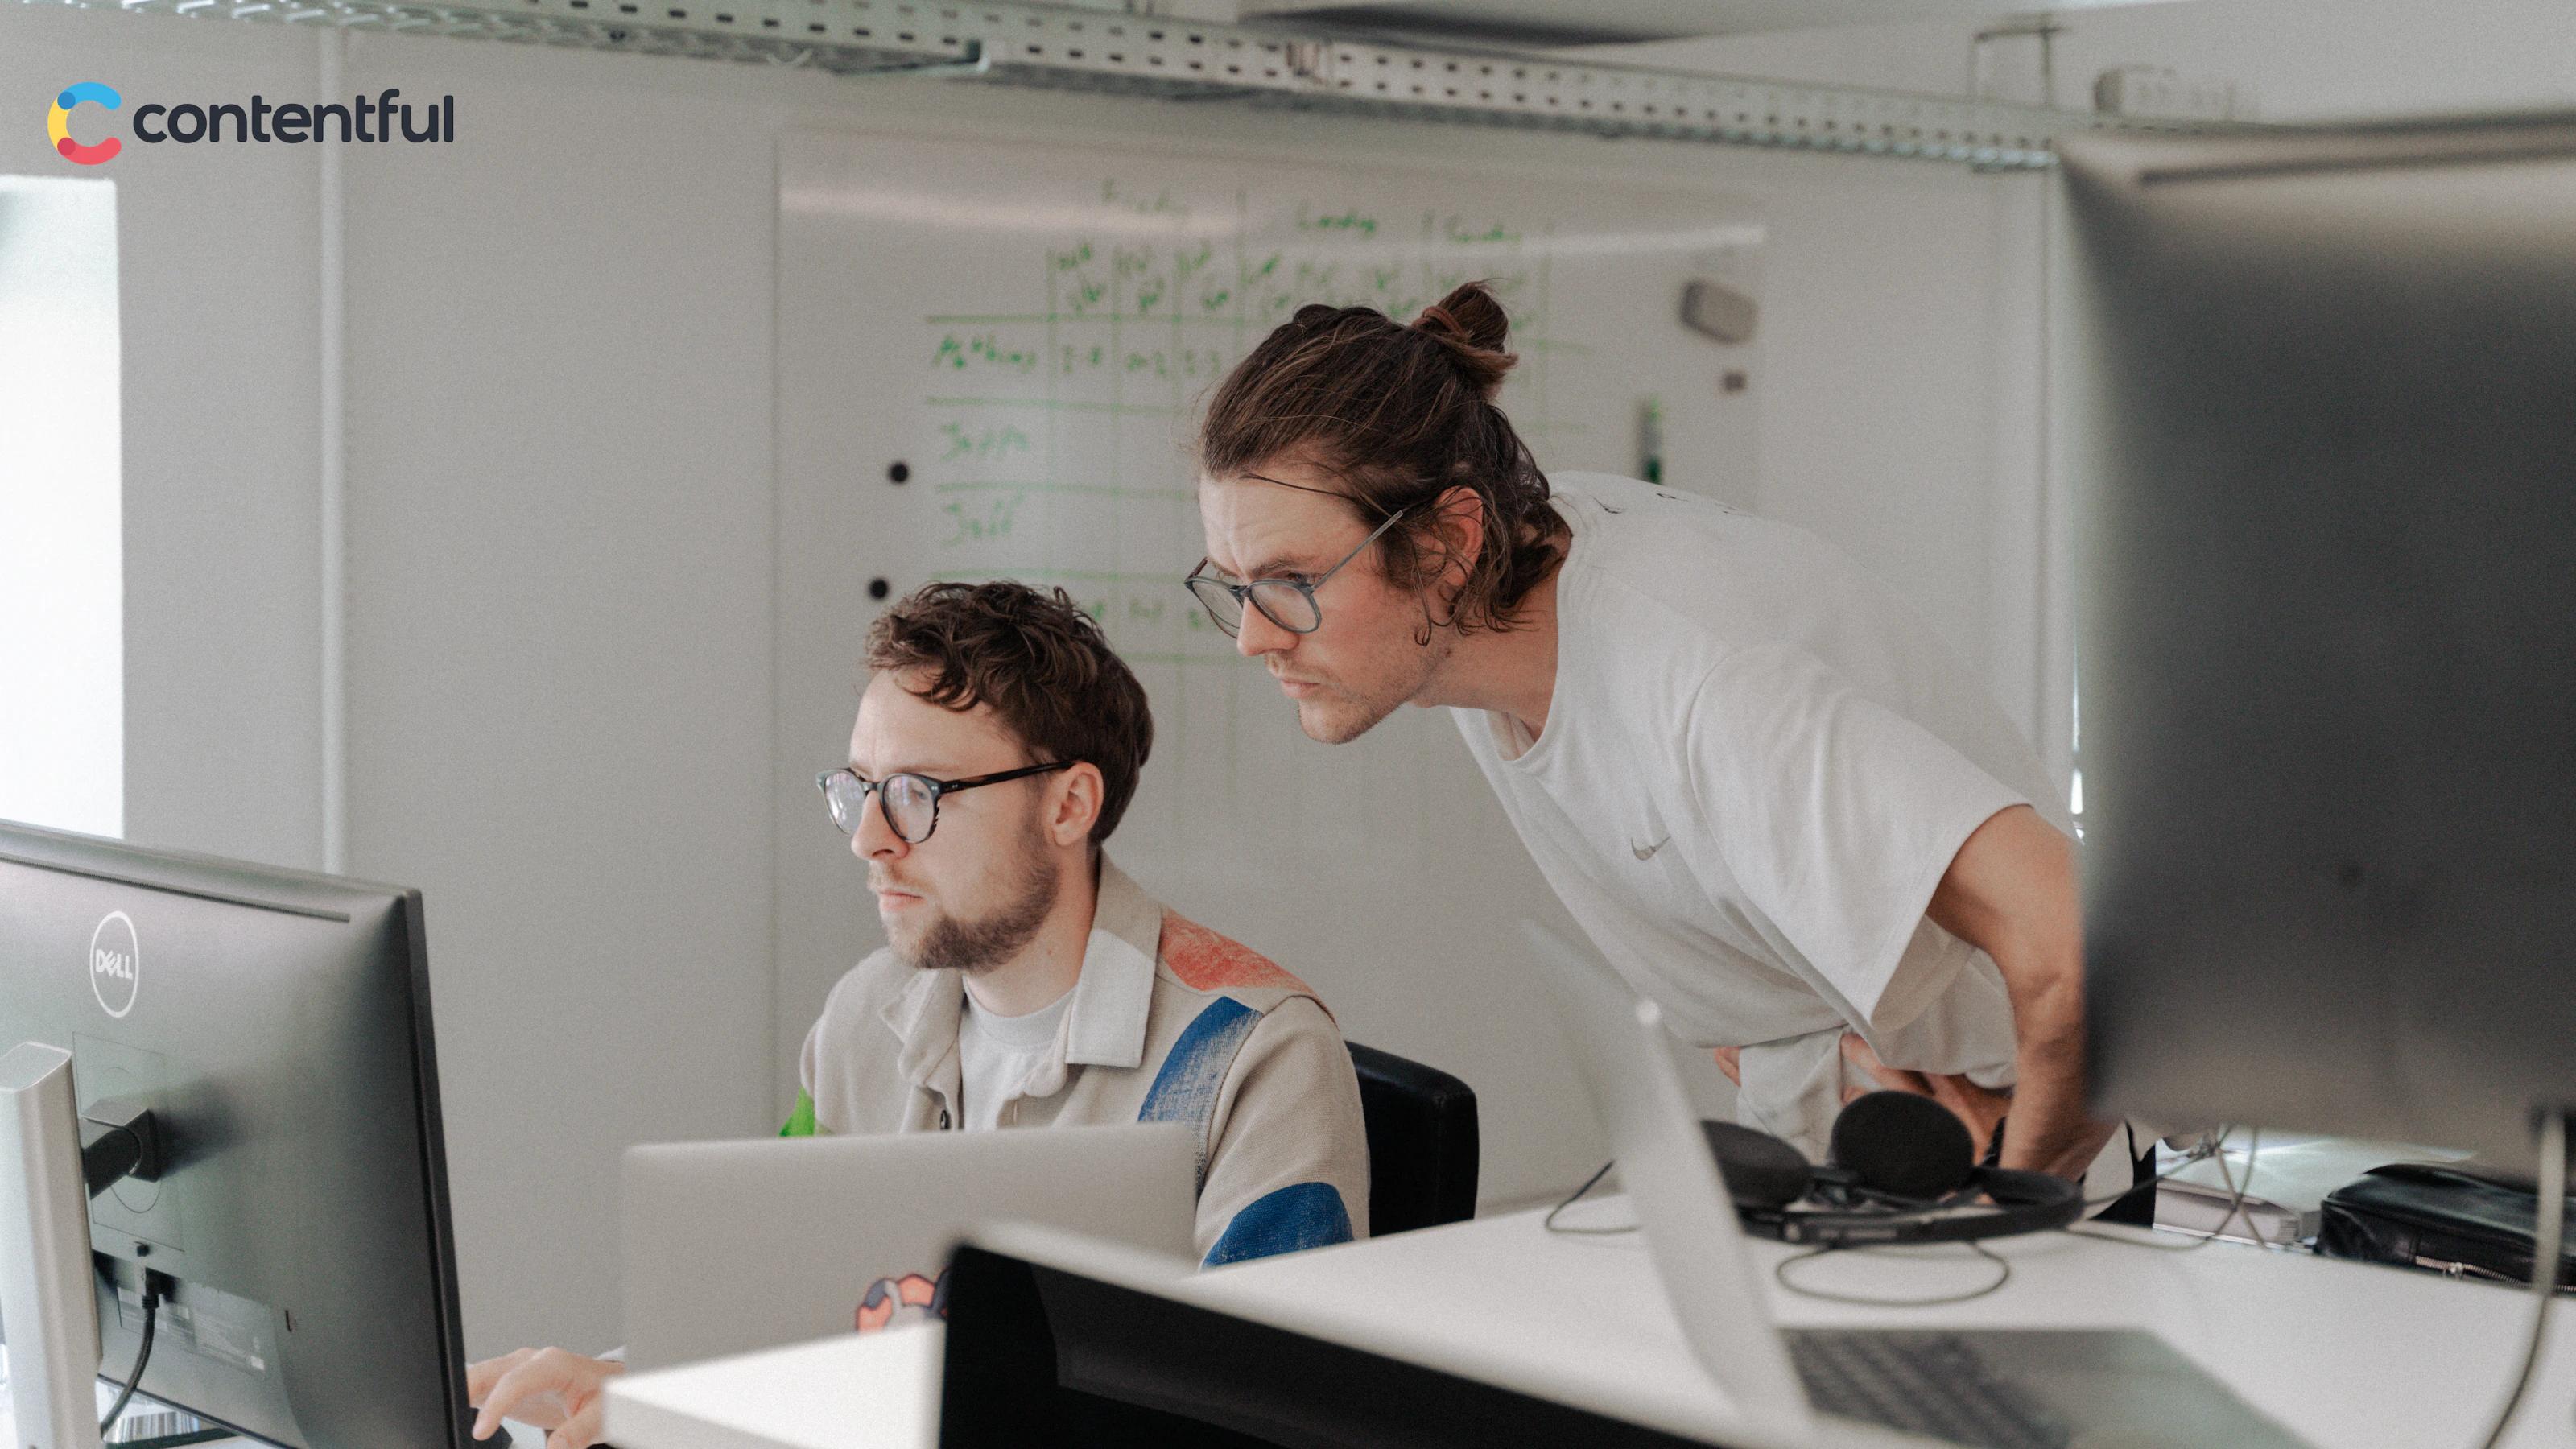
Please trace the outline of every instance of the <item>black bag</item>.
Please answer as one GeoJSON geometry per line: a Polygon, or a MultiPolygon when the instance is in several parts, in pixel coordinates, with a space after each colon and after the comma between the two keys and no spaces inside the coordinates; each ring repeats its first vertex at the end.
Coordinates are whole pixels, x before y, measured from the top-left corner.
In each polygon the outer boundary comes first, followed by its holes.
{"type": "MultiPolygon", "coordinates": [[[[2535,1182],[2444,1165],[2396,1164],[2380,1167],[2325,1197],[2317,1251],[2326,1255],[2528,1285],[2532,1276],[2538,1200],[2535,1182]]],[[[2558,1291],[2576,1290],[2576,1253],[2562,1240],[2559,1258],[2558,1291]]],[[[2568,1222],[2576,1227],[2576,1198],[2571,1198],[2568,1222]]]]}

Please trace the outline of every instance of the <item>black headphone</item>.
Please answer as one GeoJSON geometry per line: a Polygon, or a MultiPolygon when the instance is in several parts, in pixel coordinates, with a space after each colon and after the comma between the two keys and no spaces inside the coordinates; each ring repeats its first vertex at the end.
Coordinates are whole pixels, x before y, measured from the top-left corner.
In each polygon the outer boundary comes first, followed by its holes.
{"type": "Polygon", "coordinates": [[[1969,1130],[1950,1110],[1919,1094],[1883,1089],[1846,1104],[1831,1128],[1829,1166],[1814,1167],[1798,1149],[1777,1137],[1731,1123],[1705,1120],[1700,1124],[1746,1230],[1762,1237],[1827,1247],[1966,1241],[2055,1229],[2077,1220],[2084,1206],[2079,1185],[2050,1174],[1979,1165],[1969,1130]]]}

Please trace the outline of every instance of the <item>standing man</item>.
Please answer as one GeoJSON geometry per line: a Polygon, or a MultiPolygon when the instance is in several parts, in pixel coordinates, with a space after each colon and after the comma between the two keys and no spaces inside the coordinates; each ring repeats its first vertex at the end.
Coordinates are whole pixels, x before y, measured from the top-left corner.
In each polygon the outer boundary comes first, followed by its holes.
{"type": "Polygon", "coordinates": [[[1447,706],[1542,872],[1614,966],[1740,1083],[1740,1116],[1822,1158],[1832,1118],[1849,1098],[1883,1085],[1935,1096],[2014,1166],[2126,1189],[2133,1163],[2084,1109],[2082,941],[2069,824],[2043,768],[1985,690],[1920,619],[1815,536],[1669,489],[1606,475],[1543,475],[1493,398],[1510,366],[1503,307],[1481,284],[1465,285],[1404,326],[1369,308],[1303,307],[1238,365],[1212,397],[1198,443],[1206,557],[1187,584],[1243,654],[1264,661],[1315,740],[1349,742],[1403,705],[1447,706]]]}

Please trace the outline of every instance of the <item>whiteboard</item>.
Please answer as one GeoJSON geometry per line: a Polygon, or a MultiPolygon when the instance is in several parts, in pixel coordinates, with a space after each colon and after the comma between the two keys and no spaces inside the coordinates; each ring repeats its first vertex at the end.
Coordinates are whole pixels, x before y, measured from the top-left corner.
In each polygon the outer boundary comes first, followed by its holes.
{"type": "Polygon", "coordinates": [[[1188,443],[1205,396],[1235,361],[1303,303],[1370,304],[1404,320],[1463,280],[1489,278],[1512,315],[1516,367],[1498,399],[1546,467],[1637,472],[1648,401],[1659,410],[1667,483],[1747,503],[1756,495],[1755,342],[1724,345],[1679,324],[1678,297],[1694,277],[1757,293],[1761,226],[1745,196],[1536,182],[1512,174],[1322,166],[1272,159],[791,131],[781,139],[778,225],[779,626],[779,1035],[788,1063],[832,980],[881,941],[863,876],[811,789],[812,773],[843,763],[877,580],[893,599],[932,579],[1007,577],[1064,588],[1097,618],[1148,689],[1158,735],[1138,793],[1108,850],[1173,907],[1272,956],[1316,988],[1350,1037],[1453,1071],[1477,1090],[1484,1123],[1483,1200],[1514,1201],[1572,1182],[1598,1162],[1588,1111],[1526,962],[1520,919],[1564,920],[1443,711],[1403,710],[1356,743],[1330,748],[1305,739],[1274,683],[1207,621],[1179,583],[1202,555],[1188,443]]]}

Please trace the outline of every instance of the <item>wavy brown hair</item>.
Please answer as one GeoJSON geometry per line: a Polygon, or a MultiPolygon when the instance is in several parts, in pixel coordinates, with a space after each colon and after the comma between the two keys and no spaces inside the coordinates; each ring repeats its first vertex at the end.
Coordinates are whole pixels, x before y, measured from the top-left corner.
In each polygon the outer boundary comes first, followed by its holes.
{"type": "Polygon", "coordinates": [[[1153,725],[1145,691],[1094,621],[1060,587],[1044,592],[1014,581],[930,583],[894,604],[871,625],[865,662],[871,670],[919,671],[928,677],[913,694],[961,714],[986,704],[1040,764],[1060,760],[1088,761],[1102,772],[1104,798],[1089,838],[1095,848],[1110,836],[1131,800],[1152,745],[1153,725]]]}
{"type": "Polygon", "coordinates": [[[1440,623],[1466,631],[1512,628],[1521,600],[1554,569],[1565,526],[1549,500],[1549,487],[1525,443],[1493,399],[1517,356],[1505,349],[1509,319],[1487,283],[1462,284],[1407,325],[1369,307],[1303,306],[1237,365],[1212,394],[1197,446],[1199,468],[1208,479],[1236,479],[1282,461],[1299,461],[1338,477],[1357,517],[1372,527],[1400,509],[1412,510],[1380,540],[1383,573],[1399,587],[1421,590],[1438,578],[1450,560],[1431,504],[1452,487],[1471,488],[1483,504],[1483,543],[1440,623]]]}

